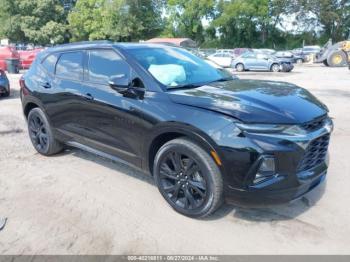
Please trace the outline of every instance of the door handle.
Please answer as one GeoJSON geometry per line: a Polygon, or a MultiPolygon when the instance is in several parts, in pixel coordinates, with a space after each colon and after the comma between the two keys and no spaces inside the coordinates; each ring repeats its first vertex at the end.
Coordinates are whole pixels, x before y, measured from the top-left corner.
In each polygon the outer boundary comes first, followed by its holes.
{"type": "Polygon", "coordinates": [[[47,89],[51,88],[51,84],[47,82],[43,82],[42,84],[41,82],[41,86],[46,89],[47,89]]]}
{"type": "Polygon", "coordinates": [[[90,93],[86,93],[88,94],[85,94],[84,98],[85,96],[85,99],[90,100],[94,100],[94,98],[90,93]]]}

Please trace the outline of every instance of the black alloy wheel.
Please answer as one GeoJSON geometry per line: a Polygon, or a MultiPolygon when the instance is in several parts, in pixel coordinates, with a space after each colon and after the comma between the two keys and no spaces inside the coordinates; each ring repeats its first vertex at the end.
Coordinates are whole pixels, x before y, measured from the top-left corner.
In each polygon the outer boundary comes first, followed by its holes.
{"type": "Polygon", "coordinates": [[[170,151],[166,157],[162,161],[160,169],[160,181],[162,189],[166,192],[169,199],[175,204],[182,208],[191,210],[200,207],[203,203],[207,195],[207,183],[205,179],[202,175],[202,172],[199,166],[195,161],[195,160],[188,156],[175,151],[170,151]]]}
{"type": "Polygon", "coordinates": [[[42,119],[41,118],[38,114],[34,114],[31,118],[28,124],[29,126],[29,130],[31,139],[34,146],[38,151],[47,151],[48,145],[48,137],[47,130],[42,119]]]}
{"type": "Polygon", "coordinates": [[[194,217],[203,217],[209,215],[217,209],[221,202],[222,188],[222,181],[220,172],[212,158],[201,148],[192,142],[184,139],[176,139],[165,144],[158,153],[155,160],[155,176],[156,182],[161,193],[168,203],[177,211],[187,216],[194,217]]]}
{"type": "Polygon", "coordinates": [[[47,119],[43,111],[39,108],[35,108],[30,111],[27,119],[28,123],[28,130],[31,141],[34,147],[39,153],[47,156],[56,154],[60,152],[63,148],[61,144],[54,138],[51,128],[47,119]]]}
{"type": "MultiPolygon", "coordinates": [[[[2,94],[3,97],[9,97],[10,95],[10,91],[9,90],[5,92],[2,94]]],[[[0,95],[0,96],[1,96],[2,95],[0,95]]]]}

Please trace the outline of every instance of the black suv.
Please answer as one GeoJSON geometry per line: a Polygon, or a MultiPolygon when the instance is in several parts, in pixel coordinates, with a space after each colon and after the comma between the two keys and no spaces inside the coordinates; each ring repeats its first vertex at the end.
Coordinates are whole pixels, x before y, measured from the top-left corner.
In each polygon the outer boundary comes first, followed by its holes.
{"type": "Polygon", "coordinates": [[[239,80],[214,68],[198,57],[180,48],[154,44],[127,44],[104,42],[70,44],[48,49],[39,54],[31,68],[20,81],[23,110],[28,123],[29,134],[36,151],[47,156],[59,153],[67,146],[79,148],[112,159],[121,160],[151,173],[162,195],[175,210],[190,217],[203,217],[215,211],[224,200],[235,204],[257,206],[287,202],[297,198],[308,192],[322,182],[327,172],[327,150],[333,126],[326,107],[306,90],[288,83],[265,81],[239,80]]]}

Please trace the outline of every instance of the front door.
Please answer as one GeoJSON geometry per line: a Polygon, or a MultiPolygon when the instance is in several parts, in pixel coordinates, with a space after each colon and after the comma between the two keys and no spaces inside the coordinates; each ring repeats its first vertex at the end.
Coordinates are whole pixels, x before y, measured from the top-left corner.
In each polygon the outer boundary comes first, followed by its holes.
{"type": "Polygon", "coordinates": [[[257,54],[256,65],[256,69],[259,70],[268,70],[268,65],[269,61],[267,60],[269,60],[268,56],[267,56],[264,54],[257,54]]]}
{"type": "MultiPolygon", "coordinates": [[[[86,144],[96,149],[118,157],[139,166],[141,164],[140,153],[141,146],[140,139],[143,121],[141,111],[143,100],[139,98],[134,98],[126,97],[116,91],[109,86],[109,80],[114,77],[125,75],[129,77],[131,81],[136,77],[130,66],[112,49],[96,49],[87,51],[86,68],[86,76],[84,80],[84,86],[85,94],[89,102],[83,113],[83,122],[82,124],[85,128],[84,135],[86,144]]],[[[142,85],[141,81],[137,81],[137,85],[142,85]]]]}

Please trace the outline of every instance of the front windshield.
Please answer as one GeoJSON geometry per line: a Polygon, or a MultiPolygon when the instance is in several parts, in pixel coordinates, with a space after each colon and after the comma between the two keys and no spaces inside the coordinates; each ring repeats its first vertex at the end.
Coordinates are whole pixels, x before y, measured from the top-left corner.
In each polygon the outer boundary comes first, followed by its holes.
{"type": "Polygon", "coordinates": [[[169,88],[173,88],[195,86],[199,86],[208,83],[222,80],[223,76],[219,71],[198,57],[183,49],[174,47],[153,47],[130,49],[129,51],[133,57],[161,83],[169,88]]]}

